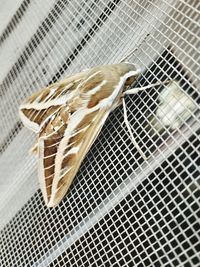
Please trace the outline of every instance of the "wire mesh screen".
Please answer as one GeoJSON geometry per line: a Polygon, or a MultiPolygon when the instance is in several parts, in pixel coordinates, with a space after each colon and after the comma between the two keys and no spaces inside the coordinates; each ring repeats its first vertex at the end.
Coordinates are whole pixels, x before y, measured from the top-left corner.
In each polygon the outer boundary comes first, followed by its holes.
{"type": "Polygon", "coordinates": [[[132,1],[116,0],[72,0],[43,1],[35,0],[0,0],[0,29],[0,110],[1,114],[0,125],[0,171],[0,266],[119,266],[200,266],[200,218],[199,125],[200,29],[200,1],[168,0],[136,0],[132,1]],[[118,62],[133,49],[133,54],[126,60],[138,64],[143,72],[134,86],[141,87],[158,81],[173,80],[172,84],[157,87],[126,97],[128,119],[137,142],[147,157],[145,161],[133,145],[124,121],[123,108],[119,107],[110,114],[100,134],[84,160],[68,193],[59,205],[54,208],[47,208],[43,200],[37,177],[37,160],[27,153],[35,140],[35,134],[23,127],[18,115],[18,107],[26,97],[40,89],[69,75],[97,65],[118,62]]]}

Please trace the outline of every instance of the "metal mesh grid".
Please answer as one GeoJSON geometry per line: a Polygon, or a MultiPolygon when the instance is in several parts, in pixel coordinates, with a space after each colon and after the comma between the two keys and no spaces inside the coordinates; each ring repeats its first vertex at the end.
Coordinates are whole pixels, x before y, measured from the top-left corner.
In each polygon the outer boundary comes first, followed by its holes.
{"type": "Polygon", "coordinates": [[[0,78],[0,103],[1,121],[0,146],[1,150],[0,165],[1,174],[0,179],[0,256],[1,266],[103,266],[107,265],[112,266],[200,266],[200,233],[199,146],[199,85],[200,5],[198,1],[146,1],[142,0],[128,1],[113,0],[93,1],[28,1],[1,1],[0,48],[1,65],[0,78]],[[148,158],[145,162],[132,144],[129,135],[123,122],[123,112],[121,106],[110,115],[103,129],[83,163],[68,194],[57,208],[51,209],[45,207],[37,182],[36,160],[27,154],[34,141],[34,135],[23,127],[18,116],[18,107],[24,98],[40,88],[60,79],[65,76],[96,65],[117,62],[133,48],[138,48],[128,61],[141,65],[143,73],[136,86],[147,85],[158,80],[173,79],[180,83],[175,89],[160,87],[126,98],[129,121],[138,141],[148,158]]]}

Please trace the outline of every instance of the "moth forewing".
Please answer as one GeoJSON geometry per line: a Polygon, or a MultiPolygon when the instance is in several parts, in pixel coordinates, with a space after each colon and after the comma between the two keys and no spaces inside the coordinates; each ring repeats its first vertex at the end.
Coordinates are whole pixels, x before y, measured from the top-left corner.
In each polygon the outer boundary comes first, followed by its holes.
{"type": "MultiPolygon", "coordinates": [[[[59,203],[68,190],[71,183],[78,170],[81,163],[92,144],[98,135],[107,117],[110,112],[118,103],[118,97],[121,96],[122,91],[127,78],[138,75],[139,71],[134,70],[117,77],[117,82],[115,86],[107,89],[110,90],[110,95],[105,98],[103,96],[100,101],[96,101],[97,93],[104,93],[104,85],[110,81],[104,80],[99,83],[92,81],[96,85],[90,89],[89,94],[91,98],[88,102],[89,103],[92,101],[97,104],[86,108],[80,111],[83,115],[85,111],[85,116],[75,116],[80,118],[80,122],[86,120],[85,124],[82,125],[82,130],[80,132],[80,127],[72,132],[78,131],[79,135],[82,133],[82,142],[76,142],[76,138],[74,141],[74,145],[68,153],[71,154],[71,161],[74,156],[72,167],[70,165],[67,169],[65,163],[64,168],[67,174],[60,178],[59,166],[61,166],[61,161],[65,157],[62,153],[57,155],[56,161],[55,176],[53,181],[51,198],[47,205],[51,207],[59,203]],[[76,153],[74,154],[75,149],[76,153]]],[[[72,129],[78,121],[77,118],[72,118],[71,123],[70,121],[66,130],[64,139],[66,139],[66,136],[72,136],[68,129],[72,129]]],[[[92,84],[91,77],[96,78],[95,73],[90,75],[87,79],[92,84]]],[[[65,146],[59,150],[63,151],[65,146]]],[[[65,143],[69,146],[68,142],[65,143]]],[[[64,173],[61,171],[62,175],[64,173]]],[[[98,71],[96,74],[100,72],[98,71]]]]}
{"type": "Polygon", "coordinates": [[[88,128],[84,127],[82,130],[83,134],[83,140],[79,142],[75,140],[74,142],[77,146],[73,146],[69,151],[69,153],[65,156],[62,154],[57,156],[56,161],[56,165],[57,167],[52,186],[52,192],[51,197],[47,205],[48,207],[52,207],[58,204],[62,199],[68,190],[81,164],[85,156],[96,138],[102,127],[109,113],[110,112],[102,109],[97,112],[96,115],[92,121],[88,122],[89,126],[88,128]],[[69,160],[66,161],[63,169],[64,169],[66,174],[64,176],[61,168],[62,164],[66,157],[69,157],[69,160]]]}
{"type": "Polygon", "coordinates": [[[42,127],[53,115],[57,113],[61,106],[69,103],[75,97],[77,88],[80,83],[84,78],[87,72],[82,72],[84,73],[80,73],[70,76],[63,80],[59,82],[53,84],[34,93],[29,97],[20,105],[19,110],[19,114],[22,121],[25,126],[34,132],[39,133],[42,127]]]}
{"type": "Polygon", "coordinates": [[[45,201],[48,207],[52,207],[58,204],[62,199],[68,190],[85,156],[98,135],[107,117],[112,110],[121,103],[121,98],[125,87],[134,81],[140,73],[140,68],[136,65],[128,63],[121,63],[112,65],[98,66],[88,71],[68,78],[62,85],[58,83],[54,85],[29,98],[21,108],[21,110],[26,118],[25,126],[30,126],[30,123],[36,123],[39,129],[38,138],[39,170],[39,179],[45,201]],[[65,113],[61,113],[64,109],[65,113]]]}

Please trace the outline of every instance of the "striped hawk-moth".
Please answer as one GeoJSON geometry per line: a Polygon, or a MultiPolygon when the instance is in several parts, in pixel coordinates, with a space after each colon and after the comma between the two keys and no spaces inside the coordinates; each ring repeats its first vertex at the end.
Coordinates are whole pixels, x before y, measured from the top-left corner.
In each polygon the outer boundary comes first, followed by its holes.
{"type": "MultiPolygon", "coordinates": [[[[141,72],[140,68],[137,65],[129,63],[110,64],[109,65],[99,66],[68,77],[41,90],[28,97],[20,107],[20,117],[25,126],[38,134],[37,142],[33,149],[38,157],[38,163],[39,181],[46,205],[52,207],[58,204],[66,194],[83,160],[91,146],[97,137],[102,127],[110,112],[122,103],[125,89],[135,81],[141,72]]],[[[133,92],[137,93],[138,89],[133,92]]]]}

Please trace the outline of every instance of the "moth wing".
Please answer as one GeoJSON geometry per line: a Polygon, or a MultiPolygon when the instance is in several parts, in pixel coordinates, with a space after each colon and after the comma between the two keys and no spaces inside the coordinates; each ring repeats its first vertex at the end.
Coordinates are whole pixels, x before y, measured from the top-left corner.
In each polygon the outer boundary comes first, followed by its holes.
{"type": "Polygon", "coordinates": [[[62,137],[43,139],[45,138],[39,138],[39,177],[41,186],[45,201],[48,207],[52,207],[58,204],[62,199],[68,190],[83,160],[94,141],[98,135],[110,111],[107,107],[90,112],[84,114],[84,110],[80,110],[73,114],[66,129],[65,135],[62,137]]]}
{"type": "Polygon", "coordinates": [[[58,83],[55,83],[45,88],[44,88],[28,97],[25,101],[19,108],[19,114],[22,121],[26,127],[33,131],[38,133],[44,124],[53,114],[57,112],[62,105],[65,105],[70,102],[76,92],[78,86],[81,81],[85,76],[85,72],[83,72],[67,78],[63,80],[58,83]]]}

